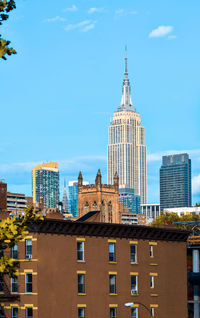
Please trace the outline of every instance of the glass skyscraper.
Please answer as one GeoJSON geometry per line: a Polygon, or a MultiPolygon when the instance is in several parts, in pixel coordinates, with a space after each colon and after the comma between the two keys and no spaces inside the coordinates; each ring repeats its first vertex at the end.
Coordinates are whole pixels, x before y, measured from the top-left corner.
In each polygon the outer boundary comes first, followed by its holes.
{"type": "Polygon", "coordinates": [[[129,210],[129,212],[137,213],[138,215],[141,211],[140,202],[140,196],[134,194],[134,189],[126,188],[120,188],[119,191],[119,202],[122,203],[123,203],[123,207],[129,210]]]}
{"type": "Polygon", "coordinates": [[[188,154],[184,153],[185,154],[180,154],[164,156],[162,158],[162,165],[160,169],[160,206],[162,212],[164,208],[187,207],[192,206],[191,187],[191,161],[188,154]]]}
{"type": "MultiPolygon", "coordinates": [[[[73,215],[73,217],[77,217],[78,215],[78,181],[69,181],[68,185],[69,203],[69,213],[73,215]]],[[[88,185],[89,183],[87,181],[83,181],[83,185],[88,185]]]]}
{"type": "Polygon", "coordinates": [[[54,162],[48,162],[50,163],[45,163],[38,165],[37,166],[33,168],[32,175],[33,202],[35,204],[39,204],[42,197],[44,205],[47,208],[55,208],[59,202],[59,178],[58,163],[54,162]]]}
{"type": "Polygon", "coordinates": [[[134,189],[135,195],[139,195],[142,203],[146,203],[147,199],[147,182],[146,159],[145,131],[143,126],[141,126],[141,119],[139,114],[134,107],[131,98],[130,85],[128,77],[127,66],[127,56],[125,56],[125,70],[122,93],[121,106],[114,112],[111,125],[109,127],[109,137],[107,161],[108,167],[108,184],[113,184],[115,172],[117,171],[119,178],[119,188],[127,188],[134,189]]]}

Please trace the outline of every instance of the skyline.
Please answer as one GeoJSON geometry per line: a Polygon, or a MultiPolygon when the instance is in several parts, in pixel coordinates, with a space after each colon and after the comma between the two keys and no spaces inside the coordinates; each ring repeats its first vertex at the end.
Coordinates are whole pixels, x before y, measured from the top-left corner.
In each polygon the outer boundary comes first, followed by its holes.
{"type": "Polygon", "coordinates": [[[102,173],[103,180],[106,184],[108,128],[111,116],[120,105],[124,66],[124,45],[128,45],[129,76],[134,106],[141,116],[146,135],[147,153],[147,161],[148,203],[159,202],[159,169],[161,165],[161,155],[188,152],[192,161],[193,190],[193,205],[200,200],[200,147],[199,142],[200,132],[198,120],[200,116],[199,102],[200,98],[198,81],[200,70],[198,32],[200,25],[198,15],[200,4],[195,0],[191,6],[186,0],[181,3],[181,15],[179,5],[170,1],[161,4],[157,1],[152,3],[135,1],[134,4],[130,2],[111,1],[108,5],[106,1],[94,1],[67,3],[61,0],[55,10],[53,0],[41,2],[18,1],[17,9],[12,12],[9,19],[2,28],[1,35],[9,39],[18,54],[0,62],[1,73],[4,80],[1,86],[4,93],[1,98],[2,112],[0,147],[0,177],[7,182],[9,191],[21,192],[31,196],[31,170],[37,164],[48,161],[58,161],[60,173],[61,199],[63,191],[63,179],[76,180],[80,169],[85,180],[92,182],[99,167],[102,173]],[[184,22],[187,17],[187,26],[184,22]]]}

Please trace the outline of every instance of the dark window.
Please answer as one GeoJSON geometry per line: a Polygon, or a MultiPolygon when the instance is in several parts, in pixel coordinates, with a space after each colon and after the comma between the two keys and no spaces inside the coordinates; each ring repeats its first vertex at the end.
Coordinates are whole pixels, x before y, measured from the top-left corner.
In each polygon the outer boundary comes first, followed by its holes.
{"type": "Polygon", "coordinates": [[[14,292],[12,293],[17,292],[18,292],[18,278],[16,277],[12,277],[11,280],[11,292],[14,292]]]}
{"type": "Polygon", "coordinates": [[[150,245],[149,247],[150,257],[153,257],[153,245],[150,245]]]}
{"type": "Polygon", "coordinates": [[[110,294],[116,294],[116,275],[109,275],[109,290],[110,294]]]}
{"type": "Polygon", "coordinates": [[[11,249],[11,257],[14,259],[18,259],[18,245],[14,245],[11,249]]]}
{"type": "Polygon", "coordinates": [[[138,308],[131,308],[131,318],[138,318],[138,308]]]}
{"type": "Polygon", "coordinates": [[[79,260],[83,261],[84,259],[84,242],[82,241],[77,241],[77,260],[79,260]]]}
{"type": "Polygon", "coordinates": [[[131,259],[131,263],[136,263],[137,261],[136,248],[137,248],[136,245],[132,245],[131,243],[130,247],[131,259]]]}
{"type": "Polygon", "coordinates": [[[25,277],[26,289],[26,293],[32,293],[32,273],[26,273],[25,277]]]}
{"type": "Polygon", "coordinates": [[[32,307],[26,307],[26,318],[33,318],[33,311],[32,307]]]}
{"type": "Polygon", "coordinates": [[[138,279],[136,275],[131,275],[131,294],[137,294],[138,292],[138,286],[137,279],[138,279]]]}
{"type": "Polygon", "coordinates": [[[18,318],[18,307],[11,307],[11,318],[18,318]]]}
{"type": "Polygon", "coordinates": [[[0,318],[5,318],[6,316],[5,317],[4,307],[2,306],[0,306],[0,318]]]}
{"type": "Polygon", "coordinates": [[[110,308],[110,318],[116,318],[117,316],[117,309],[115,308],[110,308]]]}
{"type": "Polygon", "coordinates": [[[115,243],[109,243],[109,261],[111,262],[115,262],[116,260],[115,245],[115,243]]]}
{"type": "Polygon", "coordinates": [[[78,308],[78,318],[85,318],[85,308],[78,308]]]}
{"type": "Polygon", "coordinates": [[[4,292],[4,282],[2,274],[0,272],[0,291],[1,293],[4,292]]]}
{"type": "Polygon", "coordinates": [[[32,259],[32,240],[30,239],[26,239],[25,242],[25,258],[28,259],[32,259]]]}
{"type": "Polygon", "coordinates": [[[78,293],[85,293],[85,275],[83,274],[78,274],[78,293]]]}

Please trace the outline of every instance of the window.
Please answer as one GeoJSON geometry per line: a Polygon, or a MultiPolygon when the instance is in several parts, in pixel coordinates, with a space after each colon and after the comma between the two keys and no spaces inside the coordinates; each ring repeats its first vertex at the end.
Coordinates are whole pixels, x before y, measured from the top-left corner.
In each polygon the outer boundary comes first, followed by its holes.
{"type": "Polygon", "coordinates": [[[115,243],[109,243],[109,262],[115,262],[116,260],[115,245],[115,243]]]}
{"type": "Polygon", "coordinates": [[[138,292],[138,277],[135,275],[131,275],[131,294],[137,294],[138,292]]]}
{"type": "Polygon", "coordinates": [[[137,249],[136,245],[132,245],[131,243],[130,247],[131,259],[131,263],[136,263],[137,261],[137,253],[136,255],[137,250],[135,249],[137,249]]]}
{"type": "Polygon", "coordinates": [[[151,308],[151,317],[153,318],[154,316],[154,312],[155,314],[154,309],[155,308],[151,308]]]}
{"type": "Polygon", "coordinates": [[[131,318],[138,318],[138,308],[131,308],[131,318]]]}
{"type": "Polygon", "coordinates": [[[18,318],[18,307],[11,307],[11,318],[18,318]]]}
{"type": "Polygon", "coordinates": [[[32,273],[26,273],[25,276],[25,281],[26,289],[25,287],[26,293],[32,293],[32,273]]]}
{"type": "Polygon", "coordinates": [[[33,318],[33,311],[32,307],[26,307],[26,318],[33,318]]]}
{"type": "Polygon", "coordinates": [[[151,245],[149,246],[150,250],[150,257],[153,257],[153,245],[151,245]]]}
{"type": "Polygon", "coordinates": [[[116,318],[117,316],[117,310],[114,306],[114,308],[110,308],[110,318],[116,318]]]}
{"type": "Polygon", "coordinates": [[[109,276],[109,293],[112,294],[116,294],[116,275],[112,275],[114,274],[110,275],[109,276]]]}
{"type": "Polygon", "coordinates": [[[154,288],[154,276],[150,276],[150,288],[154,288]]]}
{"type": "Polygon", "coordinates": [[[78,293],[85,293],[85,274],[78,274],[78,293]]]}
{"type": "Polygon", "coordinates": [[[0,318],[5,318],[6,316],[5,317],[4,307],[2,306],[0,306],[0,318]]]}
{"type": "Polygon", "coordinates": [[[28,259],[32,259],[32,239],[26,239],[25,242],[25,258],[28,259]]]}
{"type": "Polygon", "coordinates": [[[18,291],[18,277],[12,277],[11,280],[11,292],[13,293],[17,293],[18,291]]]}
{"type": "Polygon", "coordinates": [[[77,260],[84,261],[84,242],[82,241],[77,241],[77,260]]]}
{"type": "Polygon", "coordinates": [[[78,318],[85,318],[85,308],[78,308],[78,318]]]}
{"type": "Polygon", "coordinates": [[[0,272],[0,291],[1,293],[4,292],[4,282],[2,274],[0,272]]]}
{"type": "Polygon", "coordinates": [[[14,259],[18,259],[18,245],[14,245],[11,249],[11,257],[14,259]]]}

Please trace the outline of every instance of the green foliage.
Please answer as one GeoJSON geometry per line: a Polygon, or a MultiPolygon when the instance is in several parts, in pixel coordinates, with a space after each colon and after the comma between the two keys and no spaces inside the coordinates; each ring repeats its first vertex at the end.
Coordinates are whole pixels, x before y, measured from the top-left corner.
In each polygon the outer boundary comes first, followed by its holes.
{"type": "Polygon", "coordinates": [[[1,251],[0,266],[0,272],[9,274],[9,276],[16,275],[16,273],[15,260],[4,255],[4,250],[8,249],[6,248],[11,248],[21,240],[25,238],[29,232],[28,224],[33,222],[37,222],[38,220],[42,219],[37,213],[32,206],[31,208],[29,208],[25,209],[24,215],[20,215],[10,216],[7,218],[0,221],[0,247],[1,251]]]}
{"type": "Polygon", "coordinates": [[[196,203],[195,205],[196,207],[200,207],[200,203],[196,203]]]}
{"type": "MultiPolygon", "coordinates": [[[[8,13],[17,7],[14,0],[0,0],[0,25],[2,25],[9,17],[8,13]]],[[[6,55],[16,54],[16,51],[12,48],[9,47],[10,41],[9,41],[2,39],[1,34],[0,36],[0,58],[6,60],[6,55]]]]}

